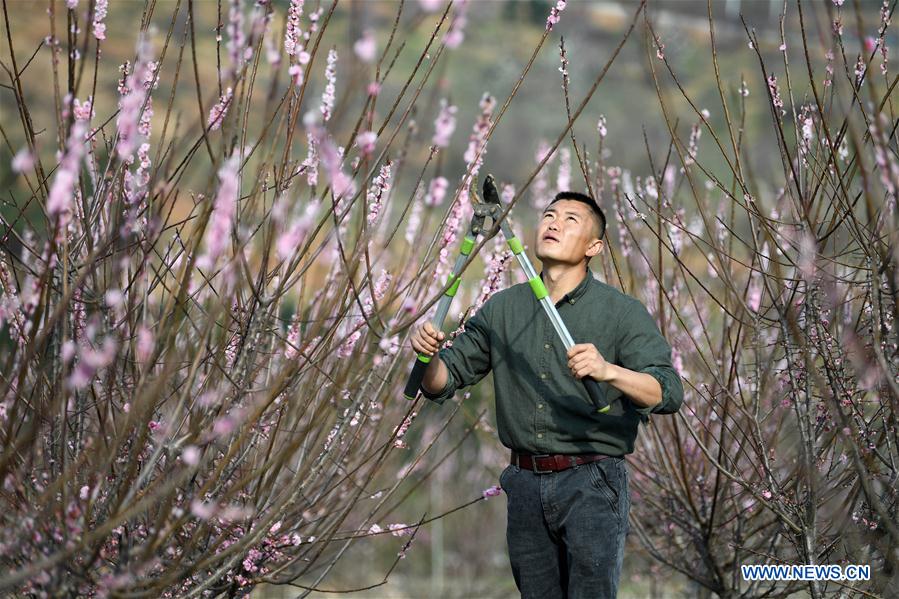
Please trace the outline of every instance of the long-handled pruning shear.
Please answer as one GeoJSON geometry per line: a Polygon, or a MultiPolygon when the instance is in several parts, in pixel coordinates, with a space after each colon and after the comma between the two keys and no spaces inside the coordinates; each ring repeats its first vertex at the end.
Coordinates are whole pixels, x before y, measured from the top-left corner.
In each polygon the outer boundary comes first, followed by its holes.
{"type": "MultiPolygon", "coordinates": [[[[488,174],[483,186],[484,202],[480,201],[476,192],[476,181],[472,181],[470,197],[472,198],[474,211],[469,230],[462,242],[461,250],[448,281],[449,287],[440,300],[432,324],[441,331],[451,303],[461,282],[460,272],[475,245],[477,236],[485,232],[484,225],[485,219],[489,216],[494,224],[488,233],[496,227],[503,210],[496,187],[493,176],[488,174]]],[[[567,352],[575,343],[557,311],[542,280],[536,272],[525,252],[522,242],[515,236],[506,220],[498,224],[508,245],[526,274],[530,286],[536,298],[543,308],[567,352]]],[[[412,400],[416,397],[431,357],[419,353],[405,388],[404,395],[406,399],[412,400]]],[[[584,377],[582,381],[591,399],[599,412],[604,413],[610,409],[604,392],[595,379],[584,377]]]]}

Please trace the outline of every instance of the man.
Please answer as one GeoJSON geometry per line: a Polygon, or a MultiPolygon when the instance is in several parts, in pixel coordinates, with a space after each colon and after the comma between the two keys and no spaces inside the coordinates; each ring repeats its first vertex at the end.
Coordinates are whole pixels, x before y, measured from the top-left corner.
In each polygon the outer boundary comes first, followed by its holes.
{"type": "Polygon", "coordinates": [[[677,412],[683,401],[682,383],[671,363],[671,350],[643,303],[593,278],[588,262],[604,249],[605,216],[592,197],[576,192],[561,192],[542,213],[536,236],[536,255],[542,262],[541,278],[576,344],[567,353],[527,283],[516,285],[494,294],[468,322],[451,347],[438,350],[446,335],[428,323],[414,331],[411,344],[416,351],[441,358],[430,362],[422,384],[424,396],[441,404],[458,389],[475,384],[493,370],[498,431],[501,442],[511,450],[511,462],[499,478],[508,500],[507,543],[514,579],[523,598],[615,598],[622,565],[630,502],[625,455],[633,452],[639,422],[648,420],[649,413],[666,414],[677,412]],[[602,413],[593,405],[580,379],[593,377],[606,392],[611,409],[602,413]]]}

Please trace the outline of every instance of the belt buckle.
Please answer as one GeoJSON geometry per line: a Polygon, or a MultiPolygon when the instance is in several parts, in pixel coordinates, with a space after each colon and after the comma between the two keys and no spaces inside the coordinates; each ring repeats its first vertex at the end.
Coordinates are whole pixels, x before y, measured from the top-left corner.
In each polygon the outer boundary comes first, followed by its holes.
{"type": "Polygon", "coordinates": [[[551,469],[547,470],[541,470],[538,466],[537,460],[541,458],[549,458],[552,456],[549,454],[540,454],[538,455],[532,455],[531,458],[533,469],[532,471],[536,474],[547,474],[555,471],[551,469]]]}

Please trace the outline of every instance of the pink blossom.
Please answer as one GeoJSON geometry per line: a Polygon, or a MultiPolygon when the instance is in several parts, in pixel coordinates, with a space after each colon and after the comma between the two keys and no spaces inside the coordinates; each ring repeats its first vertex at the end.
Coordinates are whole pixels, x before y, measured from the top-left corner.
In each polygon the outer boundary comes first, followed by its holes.
{"type": "Polygon", "coordinates": [[[855,82],[856,86],[860,85],[864,78],[866,71],[867,66],[862,56],[859,54],[854,72],[855,76],[855,82]]]}
{"type": "Polygon", "coordinates": [[[75,10],[77,8],[79,0],[66,0],[66,7],[71,10],[75,10]]]}
{"type": "Polygon", "coordinates": [[[511,184],[504,184],[501,191],[500,196],[501,201],[505,204],[510,204],[515,196],[515,186],[511,184]]]}
{"type": "Polygon", "coordinates": [[[230,158],[223,164],[218,173],[220,183],[209,225],[207,227],[204,239],[205,243],[205,252],[197,261],[197,266],[202,269],[211,269],[229,244],[231,239],[231,227],[236,211],[239,192],[239,176],[240,158],[236,149],[230,158]]]}
{"type": "MultiPolygon", "coordinates": [[[[547,193],[549,187],[547,166],[556,158],[554,153],[547,161],[537,174],[531,189],[531,205],[536,208],[542,210],[548,204],[549,200],[547,193]]],[[[551,148],[545,140],[541,140],[535,154],[535,162],[539,165],[549,154],[551,148]]],[[[599,125],[605,130],[605,118],[601,117],[599,125]]]]}
{"type": "Polygon", "coordinates": [[[691,134],[689,140],[687,151],[687,156],[684,161],[685,165],[689,165],[694,163],[698,153],[698,145],[702,132],[698,123],[694,123],[691,128],[691,134]]]}
{"type": "Polygon", "coordinates": [[[218,103],[211,108],[208,117],[207,126],[210,131],[218,130],[221,126],[231,102],[233,98],[233,91],[231,87],[228,87],[224,94],[221,97],[218,103]]]}
{"type": "Polygon", "coordinates": [[[231,0],[226,30],[228,34],[228,41],[226,45],[231,65],[231,73],[236,73],[240,71],[245,63],[252,55],[252,46],[248,44],[244,29],[244,15],[241,0],[231,0]]]}
{"type": "Polygon", "coordinates": [[[199,463],[200,457],[200,451],[198,447],[194,445],[189,445],[184,448],[182,453],[181,458],[184,463],[189,466],[195,466],[199,463]]]}
{"type": "Polygon", "coordinates": [[[93,118],[94,114],[92,103],[92,97],[90,96],[82,104],[76,97],[73,101],[73,115],[76,120],[83,121],[89,121],[93,118]]]}
{"type": "Polygon", "coordinates": [[[435,132],[431,142],[438,147],[448,147],[450,139],[456,127],[456,117],[457,107],[449,105],[446,99],[441,99],[440,106],[440,111],[434,123],[435,132]]]}
{"type": "Polygon", "coordinates": [[[288,73],[291,77],[293,84],[298,88],[302,86],[304,81],[304,71],[303,67],[299,64],[292,64],[288,69],[288,73]]]}
{"type": "Polygon", "coordinates": [[[501,495],[502,489],[498,486],[491,486],[483,491],[482,496],[486,499],[490,497],[497,496],[501,495]]]}
{"type": "Polygon", "coordinates": [[[398,448],[403,448],[407,447],[403,439],[407,431],[418,412],[412,412],[410,416],[406,417],[401,424],[394,429],[395,437],[394,442],[394,446],[398,448]]]}
{"type": "Polygon", "coordinates": [[[559,56],[561,64],[559,67],[559,72],[562,73],[562,89],[564,90],[568,89],[568,57],[565,52],[565,46],[560,43],[559,46],[559,56]]]}
{"type": "Polygon", "coordinates": [[[597,130],[600,138],[605,138],[607,134],[606,118],[604,115],[600,115],[597,125],[597,130]]]}
{"type": "Polygon", "coordinates": [[[272,24],[269,20],[264,37],[264,43],[267,62],[277,69],[281,62],[281,57],[277,42],[272,30],[272,24]]]}
{"type": "Polygon", "coordinates": [[[773,105],[776,109],[780,109],[782,115],[786,114],[783,108],[784,104],[781,98],[776,77],[773,73],[768,77],[767,82],[773,105]]]}
{"type": "Polygon", "coordinates": [[[672,366],[679,372],[683,372],[684,368],[682,356],[680,351],[678,351],[676,347],[672,347],[672,366]]]}
{"type": "Polygon", "coordinates": [[[304,160],[301,166],[305,169],[306,173],[307,184],[311,187],[315,187],[318,183],[318,172],[319,156],[317,150],[317,141],[312,130],[307,131],[307,156],[304,160]]]}
{"type": "Polygon", "coordinates": [[[762,286],[758,280],[753,280],[749,287],[747,301],[748,307],[754,312],[758,312],[760,306],[762,294],[762,286]]]}
{"type": "Polygon", "coordinates": [[[326,86],[321,99],[321,112],[323,121],[326,122],[330,119],[333,111],[335,101],[336,65],[338,58],[337,52],[335,48],[331,48],[328,53],[326,71],[325,69],[326,86]]]}
{"type": "Polygon", "coordinates": [[[549,16],[547,18],[546,25],[546,29],[551,31],[556,24],[560,21],[560,14],[565,9],[567,4],[566,0],[558,0],[555,5],[551,8],[549,16]]]}
{"type": "Polygon", "coordinates": [[[401,523],[388,524],[388,529],[390,530],[392,535],[398,537],[411,535],[414,529],[409,525],[401,523]]]}
{"type": "Polygon", "coordinates": [[[381,168],[379,173],[372,182],[367,194],[367,200],[369,211],[367,218],[368,225],[374,224],[378,219],[380,215],[383,200],[389,194],[390,190],[391,167],[392,163],[388,160],[381,168]]]}
{"type": "Polygon", "coordinates": [[[79,348],[79,359],[69,379],[69,384],[76,389],[81,389],[85,387],[90,383],[97,371],[111,364],[115,358],[117,348],[117,344],[114,338],[107,337],[100,348],[95,348],[87,344],[79,348]]]}
{"type": "Polygon", "coordinates": [[[304,33],[304,38],[307,42],[311,39],[311,34],[317,32],[319,29],[319,21],[324,12],[324,6],[320,6],[315,11],[309,14],[310,26],[309,30],[304,33]]]}
{"type": "Polygon", "coordinates": [[[423,11],[428,12],[434,12],[440,8],[445,0],[419,0],[419,3],[423,11]]]}
{"type": "Polygon", "coordinates": [[[445,198],[449,183],[445,177],[440,176],[435,178],[430,182],[428,192],[425,198],[425,205],[430,206],[437,206],[441,204],[445,198]]]}
{"type": "Polygon", "coordinates": [[[481,113],[474,126],[472,133],[469,138],[469,145],[463,157],[470,169],[471,176],[476,175],[483,161],[487,140],[486,136],[491,126],[491,116],[496,104],[496,99],[486,93],[482,97],[480,103],[481,113]]]}
{"type": "Polygon", "coordinates": [[[89,486],[85,485],[80,488],[79,494],[79,498],[82,500],[86,500],[89,498],[90,488],[89,486]]]}
{"type": "Polygon", "coordinates": [[[366,89],[368,96],[377,96],[380,92],[381,86],[377,81],[373,81],[368,84],[366,89]]]}
{"type": "MultiPolygon", "coordinates": [[[[379,342],[378,346],[381,351],[388,355],[396,355],[400,349],[399,338],[398,334],[390,337],[384,336],[379,342]]],[[[376,357],[377,360],[380,357],[376,357]]]]}
{"type": "Polygon", "coordinates": [[[108,289],[104,295],[104,301],[107,306],[114,308],[121,306],[124,300],[124,295],[120,290],[112,288],[114,289],[108,289]]]}
{"type": "Polygon", "coordinates": [[[799,252],[798,263],[799,269],[802,275],[806,280],[810,280],[814,278],[816,272],[817,244],[815,237],[808,232],[804,232],[801,236],[799,243],[799,252]]]}
{"type": "Polygon", "coordinates": [[[298,250],[308,231],[308,222],[302,219],[297,219],[286,232],[279,236],[277,243],[277,253],[280,260],[285,261],[292,257],[298,250]]]}
{"type": "Polygon", "coordinates": [[[410,245],[414,243],[415,238],[419,231],[421,226],[421,215],[423,206],[422,193],[420,187],[413,202],[404,236],[406,240],[410,245]]]}
{"type": "Polygon", "coordinates": [[[148,143],[141,143],[137,153],[139,160],[138,165],[134,172],[126,170],[124,174],[125,186],[125,192],[124,197],[125,203],[130,209],[126,211],[126,218],[123,227],[123,235],[127,235],[138,231],[137,214],[143,211],[146,205],[145,200],[148,194],[148,188],[150,180],[149,172],[152,165],[150,157],[150,147],[148,143]]]}
{"type": "Polygon", "coordinates": [[[654,36],[654,40],[656,45],[656,55],[658,60],[664,60],[665,56],[664,55],[665,44],[662,42],[658,36],[654,36]]]}
{"type": "Polygon", "coordinates": [[[802,126],[802,136],[807,145],[812,141],[814,135],[814,120],[810,114],[800,119],[802,126]]]}
{"type": "Polygon", "coordinates": [[[220,417],[213,422],[213,436],[217,438],[227,437],[233,433],[236,427],[236,414],[227,414],[220,417]]]}
{"type": "Polygon", "coordinates": [[[352,196],[355,192],[355,183],[352,178],[341,170],[334,172],[331,178],[331,183],[332,191],[337,201],[347,196],[352,196]]]}
{"type": "Polygon", "coordinates": [[[294,315],[293,321],[287,333],[285,356],[288,360],[294,359],[299,353],[301,330],[301,322],[299,318],[299,313],[294,315]]]}
{"type": "Polygon", "coordinates": [[[459,0],[454,3],[454,14],[448,30],[444,38],[444,44],[450,48],[457,48],[464,40],[464,31],[467,21],[468,0],[459,0]]]}
{"type": "Polygon", "coordinates": [[[376,300],[382,299],[386,293],[392,279],[392,275],[385,269],[382,270],[378,278],[374,284],[374,296],[376,300]]]}
{"type": "Polygon", "coordinates": [[[302,35],[302,31],[300,27],[300,20],[303,10],[304,0],[291,0],[288,10],[287,22],[285,32],[284,48],[289,57],[297,54],[304,47],[301,41],[302,35]]]}
{"type": "Polygon", "coordinates": [[[84,155],[85,145],[83,141],[85,133],[85,125],[77,120],[72,126],[66,147],[51,186],[46,205],[47,214],[51,219],[59,221],[60,228],[64,229],[71,217],[74,197],[79,175],[81,161],[84,155]]]}
{"type": "Polygon", "coordinates": [[[34,157],[27,147],[23,147],[15,154],[11,162],[11,167],[14,172],[21,173],[32,168],[34,164],[34,157]]]}
{"type": "Polygon", "coordinates": [[[216,405],[223,399],[223,394],[219,389],[202,393],[197,399],[197,404],[202,407],[210,407],[216,405]]]}
{"type": "Polygon", "coordinates": [[[355,142],[360,151],[363,155],[368,156],[372,154],[376,148],[377,134],[373,131],[362,131],[357,137],[355,142]]]}
{"type": "Polygon", "coordinates": [[[570,189],[571,163],[571,151],[567,148],[563,148],[560,152],[560,161],[557,174],[557,189],[560,191],[565,191],[570,189]]]}
{"type": "Polygon", "coordinates": [[[377,48],[377,44],[374,33],[371,29],[366,29],[361,37],[354,43],[354,51],[361,61],[366,63],[370,63],[374,61],[376,57],[377,48]]]}
{"type": "Polygon", "coordinates": [[[62,346],[60,352],[60,358],[63,364],[67,364],[73,359],[75,355],[77,350],[77,346],[75,342],[71,340],[67,340],[62,346]]]}
{"type": "Polygon", "coordinates": [[[507,264],[511,259],[513,255],[511,251],[504,249],[505,244],[499,238],[485,270],[485,275],[481,285],[480,293],[474,304],[473,312],[479,310],[483,305],[500,287],[502,283],[502,276],[506,269],[507,264]]]}
{"type": "Polygon", "coordinates": [[[206,503],[198,499],[194,499],[191,503],[191,513],[196,517],[202,520],[208,520],[212,518],[216,511],[216,507],[214,504],[206,503]]]}
{"type": "Polygon", "coordinates": [[[138,44],[138,60],[130,70],[127,62],[123,67],[123,78],[119,86],[120,97],[119,104],[119,112],[116,123],[118,136],[117,153],[124,161],[130,163],[134,152],[139,146],[149,127],[149,115],[143,116],[144,112],[150,110],[150,82],[154,81],[156,64],[149,61],[149,43],[142,37],[138,44]]]}
{"type": "Polygon", "coordinates": [[[383,530],[377,523],[371,525],[369,529],[369,534],[378,534],[383,532],[383,530]]]}
{"type": "Polygon", "coordinates": [[[361,332],[357,330],[352,333],[342,345],[338,348],[337,352],[338,358],[347,358],[352,356],[355,346],[355,345],[361,337],[361,332]]]}
{"type": "Polygon", "coordinates": [[[145,325],[141,325],[138,329],[137,334],[136,355],[138,362],[146,362],[150,358],[155,347],[154,335],[150,329],[145,325]]]}
{"type": "Polygon", "coordinates": [[[342,171],[343,155],[342,147],[338,149],[322,127],[315,125],[309,118],[311,132],[315,140],[315,146],[320,155],[322,164],[329,176],[333,195],[338,205],[343,197],[354,195],[356,189],[354,179],[342,171]]]}
{"type": "Polygon", "coordinates": [[[434,276],[435,279],[442,279],[448,269],[449,255],[449,248],[455,242],[462,218],[463,206],[461,199],[457,199],[452,205],[448,216],[445,223],[443,235],[441,241],[441,248],[438,254],[438,267],[435,271],[434,276]]]}
{"type": "Polygon", "coordinates": [[[845,0],[833,0],[833,4],[837,7],[841,7],[843,5],[844,1],[845,0]]]}
{"type": "Polygon", "coordinates": [[[94,8],[94,16],[92,24],[93,33],[96,39],[101,40],[106,40],[106,26],[104,22],[108,11],[108,0],[96,0],[94,8]]]}

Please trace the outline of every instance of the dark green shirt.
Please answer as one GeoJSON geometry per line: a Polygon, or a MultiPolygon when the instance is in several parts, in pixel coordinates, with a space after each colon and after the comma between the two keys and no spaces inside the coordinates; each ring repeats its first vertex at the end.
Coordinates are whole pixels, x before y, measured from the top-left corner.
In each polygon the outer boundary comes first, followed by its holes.
{"type": "Polygon", "coordinates": [[[662,389],[662,401],[652,408],[639,408],[616,388],[604,382],[599,383],[610,403],[610,411],[601,414],[592,403],[581,381],[575,378],[568,367],[566,352],[551,323],[526,282],[495,293],[466,323],[464,331],[437,353],[449,371],[448,383],[439,394],[423,393],[426,398],[441,404],[453,395],[457,389],[473,385],[493,371],[498,433],[502,444],[516,451],[537,454],[565,454],[598,453],[620,456],[633,452],[639,422],[648,420],[649,413],[668,414],[678,411],[684,398],[681,378],[671,365],[671,347],[661,334],[653,318],[641,302],[594,278],[588,268],[585,277],[578,286],[555,304],[575,343],[593,343],[607,361],[638,372],[648,373],[658,380],[662,389]]]}

